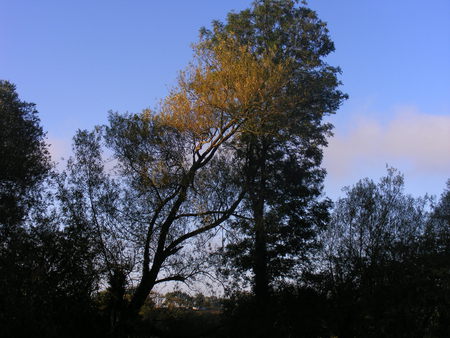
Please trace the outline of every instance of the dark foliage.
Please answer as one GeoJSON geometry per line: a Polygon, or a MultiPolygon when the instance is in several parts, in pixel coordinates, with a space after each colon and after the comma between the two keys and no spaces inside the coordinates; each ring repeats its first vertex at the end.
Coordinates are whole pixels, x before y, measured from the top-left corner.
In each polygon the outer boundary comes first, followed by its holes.
{"type": "Polygon", "coordinates": [[[330,330],[327,326],[328,307],[329,305],[325,296],[311,288],[286,286],[275,292],[268,299],[266,310],[266,323],[263,325],[258,308],[260,306],[252,294],[236,294],[225,302],[224,320],[225,334],[226,337],[326,337],[330,336],[330,330]]]}
{"type": "Polygon", "coordinates": [[[91,268],[92,256],[85,244],[67,231],[61,232],[53,230],[38,230],[22,234],[21,238],[16,238],[15,246],[10,247],[7,254],[2,255],[1,267],[2,271],[0,298],[2,303],[2,311],[0,319],[2,336],[7,337],[33,336],[52,337],[80,337],[93,331],[98,324],[98,320],[92,299],[97,283],[97,273],[91,268]]]}
{"type": "MultiPolygon", "coordinates": [[[[110,125],[91,132],[79,131],[74,139],[74,158],[68,161],[66,172],[51,175],[49,156],[35,105],[20,101],[13,84],[0,80],[0,337],[406,337],[450,337],[450,182],[437,203],[429,197],[415,198],[403,192],[403,176],[393,169],[377,183],[367,178],[344,190],[346,195],[333,205],[321,197],[325,172],[321,169],[322,151],[332,126],[324,122],[324,116],[334,113],[346,96],[339,91],[338,68],[330,67],[323,59],[335,49],[324,24],[313,11],[292,0],[256,0],[250,9],[228,15],[226,24],[215,22],[211,31],[203,30],[201,48],[208,49],[220,43],[237,41],[251,48],[249,62],[270,56],[272,64],[294,65],[288,81],[272,95],[257,95],[263,88],[251,91],[248,106],[238,107],[234,98],[213,129],[192,117],[187,123],[175,104],[173,114],[156,115],[146,110],[140,115],[110,114],[110,125]],[[243,278],[252,281],[252,292],[235,292],[225,299],[176,291],[167,293],[162,304],[152,300],[150,291],[159,283],[184,281],[209,269],[205,255],[212,252],[206,245],[228,221],[228,244],[217,267],[241,287],[243,278]],[[117,166],[108,173],[102,146],[109,146],[117,166]],[[271,114],[257,114],[266,108],[271,114]]],[[[203,103],[227,87],[217,87],[218,77],[202,83],[199,71],[190,83],[168,98],[177,103],[176,98],[202,96],[203,103]]],[[[208,113],[206,121],[218,111],[212,104],[208,113]]]]}
{"type": "Polygon", "coordinates": [[[429,214],[425,199],[413,198],[403,193],[403,177],[390,168],[388,174],[377,184],[370,180],[363,180],[347,190],[347,196],[337,202],[329,234],[325,242],[328,268],[324,271],[322,289],[328,293],[331,310],[332,332],[340,337],[356,336],[377,337],[441,337],[448,336],[448,309],[450,302],[450,261],[448,235],[449,227],[443,226],[447,194],[443,195],[441,202],[429,214]]]}
{"type": "Polygon", "coordinates": [[[19,101],[14,85],[5,81],[0,81],[0,239],[0,336],[5,337],[79,337],[92,332],[96,319],[91,297],[97,286],[98,274],[94,267],[94,251],[85,228],[81,225],[69,225],[62,230],[57,226],[59,217],[51,212],[51,201],[45,201],[52,196],[42,193],[45,189],[44,180],[48,178],[50,166],[48,153],[44,140],[44,133],[38,119],[34,104],[19,101]]]}
{"type": "Polygon", "coordinates": [[[8,236],[10,228],[19,225],[29,208],[38,197],[35,189],[47,174],[50,167],[49,162],[49,156],[45,142],[45,134],[41,126],[34,104],[25,102],[20,100],[15,90],[15,86],[8,81],[0,80],[0,198],[0,236],[4,239],[8,236]]]}

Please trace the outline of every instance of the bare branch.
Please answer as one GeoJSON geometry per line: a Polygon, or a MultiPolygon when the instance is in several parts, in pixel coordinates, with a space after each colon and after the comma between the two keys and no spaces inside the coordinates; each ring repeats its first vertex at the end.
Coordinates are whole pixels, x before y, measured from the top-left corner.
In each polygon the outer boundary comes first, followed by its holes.
{"type": "Polygon", "coordinates": [[[233,213],[237,207],[240,203],[244,196],[244,192],[241,192],[238,198],[228,210],[228,211],[223,213],[222,217],[211,223],[205,226],[199,228],[193,231],[189,232],[175,240],[165,249],[171,251],[180,244],[186,240],[197,235],[212,229],[216,227],[229,218],[233,213]]]}

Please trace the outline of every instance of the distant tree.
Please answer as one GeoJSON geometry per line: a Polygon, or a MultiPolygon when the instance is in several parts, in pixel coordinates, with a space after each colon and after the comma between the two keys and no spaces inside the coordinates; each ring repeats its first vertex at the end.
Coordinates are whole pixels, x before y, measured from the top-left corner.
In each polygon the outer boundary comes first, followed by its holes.
{"type": "Polygon", "coordinates": [[[175,291],[169,292],[165,294],[165,300],[164,304],[169,307],[175,307],[192,308],[194,305],[194,298],[188,294],[184,292],[177,290],[175,291]]]}
{"type": "Polygon", "coordinates": [[[304,266],[308,264],[310,253],[317,247],[316,234],[327,222],[329,201],[321,199],[322,187],[325,171],[321,168],[322,150],[326,145],[332,126],[324,121],[324,116],[335,113],[346,96],[338,88],[340,83],[337,78],[340,69],[329,66],[323,58],[335,50],[325,25],[311,9],[297,5],[297,1],[291,0],[274,1],[260,0],[253,2],[252,7],[237,13],[229,13],[226,23],[214,22],[212,30],[202,30],[203,40],[214,45],[221,36],[230,34],[249,46],[256,56],[273,48],[272,61],[276,64],[289,63],[290,81],[283,87],[283,95],[273,102],[269,118],[259,120],[255,126],[235,139],[231,147],[235,153],[239,166],[239,182],[246,195],[237,212],[241,217],[232,220],[232,229],[239,227],[239,232],[231,231],[224,260],[229,265],[225,272],[231,272],[233,280],[242,276],[250,276],[256,296],[263,308],[272,287],[283,280],[295,280],[304,266]]]}

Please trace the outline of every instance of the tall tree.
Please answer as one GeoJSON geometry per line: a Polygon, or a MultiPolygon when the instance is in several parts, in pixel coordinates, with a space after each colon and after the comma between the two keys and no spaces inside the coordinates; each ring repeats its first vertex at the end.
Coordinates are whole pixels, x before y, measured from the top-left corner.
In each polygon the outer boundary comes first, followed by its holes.
{"type": "Polygon", "coordinates": [[[225,36],[215,45],[202,42],[196,46],[196,56],[192,66],[180,75],[179,84],[166,99],[158,112],[145,111],[141,114],[129,115],[110,114],[110,124],[104,128],[106,145],[111,149],[117,165],[115,175],[108,177],[104,172],[104,164],[100,151],[99,129],[93,133],[81,132],[77,135],[75,170],[69,170],[62,187],[77,198],[70,198],[65,201],[80,201],[81,208],[73,205],[73,216],[82,220],[87,219],[98,232],[100,247],[105,248],[105,261],[111,262],[117,253],[130,252],[135,253],[133,277],[140,276],[126,310],[129,316],[136,315],[150,292],[156,284],[168,281],[183,281],[191,274],[192,262],[186,263],[184,246],[192,247],[198,239],[207,234],[233,215],[245,193],[232,181],[234,154],[226,147],[241,133],[254,127],[259,120],[268,118],[273,112],[272,101],[281,96],[290,75],[288,65],[273,62],[272,49],[255,56],[248,47],[232,36],[225,36]],[[121,250],[111,250],[115,246],[126,246],[121,250]]]}
{"type": "Polygon", "coordinates": [[[34,104],[25,102],[20,100],[13,84],[7,81],[0,80],[0,305],[0,327],[5,335],[11,328],[14,334],[14,329],[24,325],[22,319],[27,317],[27,304],[26,295],[31,289],[29,275],[32,263],[31,254],[34,248],[33,241],[24,224],[24,220],[39,195],[37,188],[49,170],[49,159],[44,140],[44,133],[40,124],[34,104]]]}
{"type": "Polygon", "coordinates": [[[14,85],[8,81],[0,80],[0,182],[0,224],[4,232],[7,226],[11,226],[20,222],[26,213],[27,207],[36,195],[35,186],[39,184],[48,172],[50,167],[49,154],[45,142],[45,134],[40,124],[35,104],[22,101],[19,98],[14,85]]]}
{"type": "Polygon", "coordinates": [[[34,104],[20,101],[14,85],[6,81],[0,81],[0,284],[0,333],[1,337],[34,336],[56,337],[61,336],[80,336],[80,322],[88,323],[92,303],[90,298],[97,285],[97,274],[91,261],[95,256],[89,241],[84,238],[85,234],[83,229],[68,226],[65,230],[60,229],[57,215],[51,212],[52,202],[47,193],[50,173],[50,160],[45,140],[45,136],[34,104]]]}
{"type": "Polygon", "coordinates": [[[234,266],[241,274],[250,269],[253,274],[253,285],[256,296],[263,305],[275,280],[294,277],[297,266],[307,262],[310,250],[314,248],[317,229],[326,224],[329,201],[320,199],[325,171],[320,168],[323,147],[327,144],[326,137],[330,135],[332,126],[324,121],[324,117],[335,112],[346,97],[338,88],[340,83],[337,78],[339,68],[329,66],[323,59],[335,49],[329,37],[325,23],[320,20],[314,11],[298,5],[294,0],[258,0],[253,2],[252,7],[239,13],[229,13],[226,23],[214,22],[212,30],[202,29],[203,39],[214,45],[221,36],[232,35],[242,43],[249,45],[254,56],[273,49],[272,59],[275,64],[289,63],[290,79],[283,89],[283,96],[278,98],[271,107],[272,111],[268,118],[259,120],[255,127],[242,134],[232,145],[240,164],[241,187],[246,193],[244,202],[239,210],[241,217],[240,225],[241,233],[228,245],[227,258],[233,257],[234,266]]]}

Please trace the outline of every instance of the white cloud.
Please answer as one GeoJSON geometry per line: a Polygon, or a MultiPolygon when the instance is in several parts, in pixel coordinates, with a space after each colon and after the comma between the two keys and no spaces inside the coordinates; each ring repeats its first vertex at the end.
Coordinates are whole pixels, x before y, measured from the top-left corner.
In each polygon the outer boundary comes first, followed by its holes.
{"type": "Polygon", "coordinates": [[[389,125],[385,133],[383,147],[387,155],[409,159],[418,170],[432,173],[445,172],[450,173],[450,116],[430,115],[421,114],[416,111],[408,111],[404,112],[400,112],[396,117],[389,125]]]}
{"type": "Polygon", "coordinates": [[[341,132],[335,129],[335,136],[330,139],[328,148],[325,150],[324,165],[328,172],[328,181],[334,184],[348,184],[350,177],[353,183],[360,178],[370,176],[376,171],[379,176],[384,174],[380,170],[387,163],[403,171],[407,168],[409,172],[418,177],[425,177],[450,176],[450,115],[434,115],[422,113],[413,107],[403,107],[395,109],[391,119],[385,123],[366,117],[353,118],[353,127],[347,128],[347,132],[341,132]]]}

